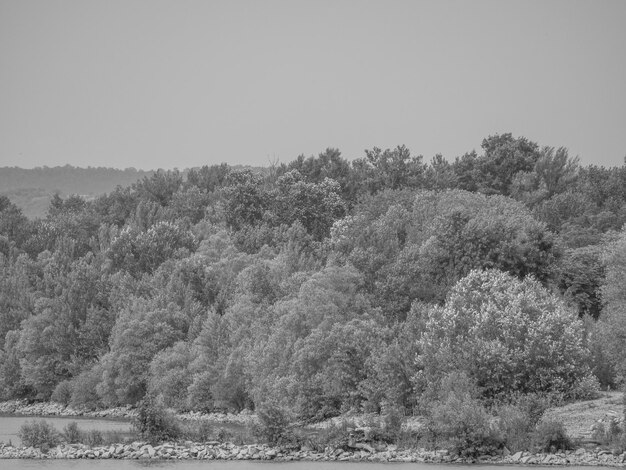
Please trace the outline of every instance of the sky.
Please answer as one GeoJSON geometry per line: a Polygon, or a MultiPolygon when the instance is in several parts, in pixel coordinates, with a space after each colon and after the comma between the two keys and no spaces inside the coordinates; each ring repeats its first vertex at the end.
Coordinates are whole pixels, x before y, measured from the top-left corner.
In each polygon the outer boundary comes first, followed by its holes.
{"type": "Polygon", "coordinates": [[[321,153],[328,147],[338,148],[348,160],[364,156],[364,149],[407,146],[414,155],[423,155],[426,162],[439,152],[449,160],[479,147],[486,136],[508,132],[548,146],[564,146],[585,165],[622,166],[626,153],[626,0],[372,0],[0,0],[0,166],[38,167],[63,165],[149,169],[193,167],[223,163],[262,166],[321,153]]]}

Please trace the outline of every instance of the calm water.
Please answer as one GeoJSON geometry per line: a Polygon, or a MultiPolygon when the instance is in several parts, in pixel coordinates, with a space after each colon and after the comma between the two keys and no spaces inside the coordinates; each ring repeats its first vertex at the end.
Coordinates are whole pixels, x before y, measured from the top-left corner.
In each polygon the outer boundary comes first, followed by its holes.
{"type": "Polygon", "coordinates": [[[20,429],[23,424],[28,421],[43,419],[54,427],[57,431],[62,432],[65,426],[72,422],[76,422],[80,430],[85,431],[93,430],[127,432],[131,429],[130,421],[103,419],[97,419],[77,417],[35,417],[13,416],[0,416],[0,442],[9,443],[9,441],[15,446],[22,445],[18,435],[20,429]]]}

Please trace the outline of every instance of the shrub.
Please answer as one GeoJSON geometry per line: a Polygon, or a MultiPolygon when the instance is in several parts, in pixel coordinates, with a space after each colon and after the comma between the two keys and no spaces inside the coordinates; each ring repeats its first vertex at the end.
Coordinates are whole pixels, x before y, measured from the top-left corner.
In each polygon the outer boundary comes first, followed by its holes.
{"type": "Polygon", "coordinates": [[[572,445],[562,422],[556,421],[543,421],[538,424],[533,434],[533,444],[539,451],[546,452],[555,452],[561,450],[566,450],[570,449],[572,445]]]}
{"type": "Polygon", "coordinates": [[[225,442],[233,440],[234,436],[234,434],[228,430],[220,427],[217,431],[215,435],[217,440],[221,442],[225,442]]]}
{"type": "Polygon", "coordinates": [[[145,439],[152,443],[158,443],[166,440],[175,439],[179,436],[180,432],[174,422],[174,417],[166,411],[164,407],[151,395],[146,395],[137,408],[137,414],[133,422],[134,429],[140,434],[141,438],[145,439]]]}
{"type": "Polygon", "coordinates": [[[63,437],[67,443],[73,444],[74,443],[78,443],[82,441],[83,434],[75,421],[74,421],[67,424],[64,428],[63,433],[63,437]]]}
{"type": "Polygon", "coordinates": [[[67,406],[70,402],[72,394],[72,386],[71,381],[67,380],[59,383],[55,388],[51,396],[51,401],[59,403],[67,406]]]}
{"type": "Polygon", "coordinates": [[[43,449],[55,446],[60,442],[60,437],[58,432],[45,420],[34,420],[32,421],[28,421],[22,425],[18,434],[20,439],[25,446],[39,447],[43,449]]]}
{"type": "Polygon", "coordinates": [[[205,442],[211,439],[213,432],[213,427],[211,423],[207,421],[202,420],[198,425],[196,432],[195,440],[199,442],[205,442]]]}
{"type": "Polygon", "coordinates": [[[611,419],[611,420],[606,427],[601,421],[594,425],[592,437],[595,440],[600,442],[603,446],[610,447],[623,453],[624,446],[626,445],[626,436],[617,419],[611,419]]]}
{"type": "Polygon", "coordinates": [[[511,452],[516,452],[522,450],[528,450],[531,443],[531,434],[536,424],[531,413],[516,405],[505,405],[498,408],[497,412],[498,416],[497,427],[504,444],[511,452]]]}
{"type": "Polygon", "coordinates": [[[501,438],[497,433],[497,429],[491,427],[492,417],[475,396],[477,392],[476,388],[465,374],[459,373],[450,373],[442,380],[439,392],[439,399],[432,404],[430,414],[427,420],[428,437],[437,445],[442,445],[453,453],[465,457],[474,457],[478,455],[492,453],[502,445],[501,438]]]}
{"type": "Polygon", "coordinates": [[[451,396],[445,402],[435,405],[427,425],[429,430],[437,444],[442,445],[454,454],[464,457],[475,457],[479,455],[492,453],[502,445],[499,437],[490,426],[491,417],[478,400],[466,397],[451,396]]]}
{"type": "Polygon", "coordinates": [[[257,415],[260,423],[255,427],[254,432],[258,437],[264,440],[271,445],[275,445],[290,439],[291,435],[288,435],[287,428],[289,422],[283,410],[274,405],[265,405],[257,410],[257,415]]]}
{"type": "Polygon", "coordinates": [[[404,414],[399,407],[393,406],[385,407],[383,411],[383,418],[384,428],[386,432],[393,436],[397,437],[401,431],[404,414]]]}
{"type": "Polygon", "coordinates": [[[90,429],[86,434],[85,443],[90,446],[98,446],[104,444],[104,439],[101,431],[94,429],[90,429]]]}
{"type": "Polygon", "coordinates": [[[85,408],[91,410],[97,409],[102,404],[99,396],[96,391],[99,384],[102,378],[102,369],[100,365],[95,365],[92,369],[84,371],[72,380],[73,383],[72,392],[69,403],[73,408],[85,408]]]}
{"type": "Polygon", "coordinates": [[[530,428],[531,432],[542,418],[546,410],[552,406],[557,406],[560,397],[543,394],[530,393],[514,397],[513,403],[527,416],[530,428]]]}
{"type": "Polygon", "coordinates": [[[588,374],[577,382],[570,393],[570,397],[574,400],[589,400],[597,398],[599,394],[600,388],[600,384],[598,379],[592,374],[588,374]]]}

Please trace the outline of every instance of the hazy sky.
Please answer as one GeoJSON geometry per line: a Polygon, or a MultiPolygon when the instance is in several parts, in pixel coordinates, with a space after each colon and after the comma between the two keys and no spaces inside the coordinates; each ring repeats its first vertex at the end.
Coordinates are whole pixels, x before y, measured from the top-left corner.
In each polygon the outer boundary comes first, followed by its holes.
{"type": "Polygon", "coordinates": [[[526,136],[542,145],[565,146],[585,164],[622,165],[626,154],[626,0],[588,0],[492,1],[238,0],[0,0],[0,166],[52,166],[61,165],[151,168],[180,168],[219,163],[267,165],[270,160],[290,161],[300,154],[316,155],[328,147],[338,147],[347,159],[363,156],[366,148],[405,145],[428,160],[437,152],[450,159],[479,147],[484,136],[506,132],[526,136]]]}

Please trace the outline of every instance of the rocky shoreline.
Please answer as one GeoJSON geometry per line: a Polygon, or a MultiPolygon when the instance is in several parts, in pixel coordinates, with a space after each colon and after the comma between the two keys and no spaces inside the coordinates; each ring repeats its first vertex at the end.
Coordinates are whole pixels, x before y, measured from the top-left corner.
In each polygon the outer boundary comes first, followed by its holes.
{"type": "Polygon", "coordinates": [[[46,450],[30,447],[16,447],[0,444],[0,459],[123,459],[200,460],[246,460],[305,461],[400,462],[458,464],[476,463],[483,464],[512,464],[550,466],[606,466],[619,467],[626,466],[626,453],[615,455],[605,450],[589,450],[582,448],[577,450],[551,454],[520,452],[511,455],[481,456],[475,459],[451,456],[447,451],[428,451],[423,449],[399,450],[396,446],[390,445],[384,450],[376,450],[368,446],[346,450],[327,447],[323,452],[316,452],[310,449],[276,448],[261,444],[251,445],[235,445],[231,443],[208,442],[200,444],[196,443],[166,443],[156,446],[143,442],[92,447],[80,444],[62,445],[46,450]]]}
{"type": "MultiPolygon", "coordinates": [[[[25,401],[17,400],[0,402],[0,414],[6,414],[39,417],[44,418],[48,416],[69,417],[83,417],[109,419],[132,420],[136,415],[136,410],[130,406],[111,408],[99,410],[76,409],[54,402],[46,402],[29,404],[25,401]]],[[[217,423],[248,424],[255,420],[255,415],[245,409],[243,412],[237,414],[229,413],[202,413],[196,412],[176,413],[175,416],[180,419],[186,421],[196,421],[205,420],[217,423]]]]}
{"type": "MultiPolygon", "coordinates": [[[[626,453],[616,454],[601,448],[590,449],[580,448],[576,450],[557,453],[539,453],[519,452],[512,454],[508,452],[495,456],[487,455],[471,458],[453,456],[444,450],[409,449],[403,451],[393,444],[375,448],[365,443],[355,443],[347,448],[326,447],[322,453],[304,446],[300,448],[290,447],[273,447],[263,444],[241,445],[213,441],[204,443],[185,442],[181,443],[169,443],[153,446],[145,442],[134,442],[130,444],[117,444],[102,446],[90,446],[83,444],[64,444],[48,449],[29,447],[17,447],[0,443],[0,459],[118,459],[209,460],[344,461],[399,462],[458,464],[476,463],[485,464],[512,464],[549,466],[604,466],[621,467],[626,466],[626,453]]],[[[0,402],[0,413],[44,418],[48,416],[71,417],[81,417],[131,420],[137,414],[132,407],[124,407],[93,411],[73,409],[57,403],[41,403],[29,404],[23,401],[0,402]]],[[[176,414],[179,419],[192,421],[209,420],[213,422],[247,424],[256,419],[254,413],[246,412],[238,414],[189,412],[176,414]]]]}

